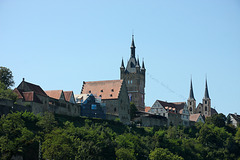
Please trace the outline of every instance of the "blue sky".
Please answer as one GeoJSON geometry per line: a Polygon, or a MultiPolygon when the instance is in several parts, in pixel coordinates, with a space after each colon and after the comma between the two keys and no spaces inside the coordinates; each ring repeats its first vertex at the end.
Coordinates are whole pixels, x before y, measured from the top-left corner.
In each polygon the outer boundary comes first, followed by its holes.
{"type": "Polygon", "coordinates": [[[0,65],[10,68],[13,73],[16,86],[21,82],[23,77],[28,81],[39,85],[45,90],[73,90],[75,94],[79,94],[84,81],[111,80],[120,78],[120,66],[122,57],[126,65],[130,55],[131,36],[133,31],[135,36],[136,53],[140,59],[144,58],[146,70],[146,105],[151,107],[156,99],[168,101],[186,101],[189,95],[190,79],[192,74],[194,92],[197,103],[201,102],[204,95],[206,74],[208,80],[209,92],[213,107],[225,114],[236,112],[240,114],[240,25],[240,1],[236,0],[178,0],[174,1],[156,0],[149,1],[137,0],[123,0],[119,1],[113,0],[92,0],[88,1],[74,0],[43,0],[39,1],[25,0],[0,0],[0,65]]]}

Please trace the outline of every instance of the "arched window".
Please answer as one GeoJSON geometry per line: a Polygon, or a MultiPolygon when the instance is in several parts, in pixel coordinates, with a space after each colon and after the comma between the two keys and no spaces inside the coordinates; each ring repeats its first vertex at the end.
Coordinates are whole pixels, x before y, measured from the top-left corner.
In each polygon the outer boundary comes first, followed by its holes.
{"type": "Polygon", "coordinates": [[[205,111],[207,111],[207,107],[205,107],[205,111]]]}
{"type": "Polygon", "coordinates": [[[189,110],[192,111],[192,107],[191,106],[189,110]]]}

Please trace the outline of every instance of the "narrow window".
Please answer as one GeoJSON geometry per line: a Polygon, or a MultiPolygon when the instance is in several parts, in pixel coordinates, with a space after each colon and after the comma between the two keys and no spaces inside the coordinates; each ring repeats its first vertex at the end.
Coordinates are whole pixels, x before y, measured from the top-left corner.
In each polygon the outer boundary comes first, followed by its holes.
{"type": "Polygon", "coordinates": [[[205,111],[207,111],[207,107],[205,107],[205,111]]]}
{"type": "Polygon", "coordinates": [[[110,90],[113,92],[114,92],[114,89],[110,90]]]}
{"type": "Polygon", "coordinates": [[[112,94],[110,94],[110,97],[112,97],[112,94]]]}
{"type": "Polygon", "coordinates": [[[103,90],[100,91],[103,92],[103,90]]]}
{"type": "Polygon", "coordinates": [[[91,90],[89,90],[89,93],[91,93],[91,90]]]}

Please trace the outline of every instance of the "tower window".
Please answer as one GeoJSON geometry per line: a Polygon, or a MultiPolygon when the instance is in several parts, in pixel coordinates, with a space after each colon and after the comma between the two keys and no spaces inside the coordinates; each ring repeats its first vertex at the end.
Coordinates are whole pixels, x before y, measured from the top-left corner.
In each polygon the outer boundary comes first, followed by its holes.
{"type": "Polygon", "coordinates": [[[114,89],[110,90],[113,92],[114,92],[114,89]]]}
{"type": "Polygon", "coordinates": [[[190,102],[190,105],[192,105],[192,102],[190,102]]]}
{"type": "Polygon", "coordinates": [[[110,94],[110,97],[112,97],[112,94],[110,94]]]}
{"type": "Polygon", "coordinates": [[[89,93],[91,93],[91,90],[89,90],[89,93]]]}
{"type": "Polygon", "coordinates": [[[116,106],[114,109],[114,112],[116,112],[116,106]]]}
{"type": "Polygon", "coordinates": [[[191,106],[189,110],[192,111],[192,107],[191,106]]]}
{"type": "Polygon", "coordinates": [[[207,104],[207,101],[205,101],[205,104],[207,104]]]}
{"type": "Polygon", "coordinates": [[[205,107],[205,111],[207,111],[207,107],[205,107]]]}
{"type": "Polygon", "coordinates": [[[103,90],[100,91],[103,92],[103,90]]]}

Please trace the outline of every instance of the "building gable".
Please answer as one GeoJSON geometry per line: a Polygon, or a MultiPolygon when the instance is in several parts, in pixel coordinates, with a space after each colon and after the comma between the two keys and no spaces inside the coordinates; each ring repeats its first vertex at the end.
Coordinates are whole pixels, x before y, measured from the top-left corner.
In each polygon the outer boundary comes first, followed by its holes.
{"type": "Polygon", "coordinates": [[[83,84],[81,94],[91,94],[95,95],[99,97],[101,97],[102,100],[113,99],[118,99],[119,97],[119,93],[120,93],[123,82],[123,80],[109,80],[107,81],[99,81],[83,82],[83,84]]]}

